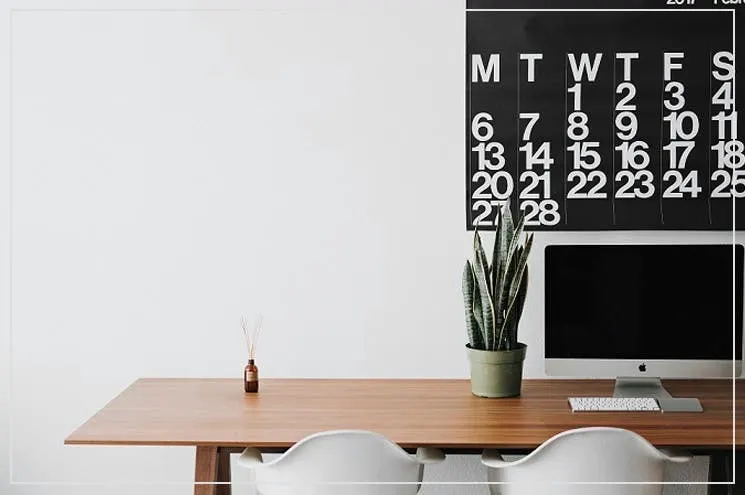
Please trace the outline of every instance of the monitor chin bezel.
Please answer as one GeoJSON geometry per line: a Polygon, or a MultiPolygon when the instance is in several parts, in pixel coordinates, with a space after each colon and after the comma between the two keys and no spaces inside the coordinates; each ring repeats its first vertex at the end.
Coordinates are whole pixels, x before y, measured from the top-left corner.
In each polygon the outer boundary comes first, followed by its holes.
{"type": "Polygon", "coordinates": [[[545,358],[545,372],[548,377],[556,377],[598,379],[614,379],[620,377],[643,377],[669,379],[716,379],[739,378],[742,373],[742,359],[738,360],[653,360],[631,359],[593,359],[571,358],[545,358]],[[645,371],[640,371],[640,365],[644,365],[645,371]]]}

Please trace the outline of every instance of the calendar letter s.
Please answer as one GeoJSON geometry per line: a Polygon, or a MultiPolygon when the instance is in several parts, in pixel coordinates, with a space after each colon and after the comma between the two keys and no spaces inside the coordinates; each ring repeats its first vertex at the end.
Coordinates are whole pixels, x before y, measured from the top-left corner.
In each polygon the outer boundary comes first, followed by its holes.
{"type": "Polygon", "coordinates": [[[735,69],[733,53],[722,51],[716,53],[713,58],[713,64],[717,70],[713,70],[712,74],[714,78],[720,81],[728,81],[733,78],[735,69]],[[720,69],[725,71],[725,74],[721,74],[720,69]]]}

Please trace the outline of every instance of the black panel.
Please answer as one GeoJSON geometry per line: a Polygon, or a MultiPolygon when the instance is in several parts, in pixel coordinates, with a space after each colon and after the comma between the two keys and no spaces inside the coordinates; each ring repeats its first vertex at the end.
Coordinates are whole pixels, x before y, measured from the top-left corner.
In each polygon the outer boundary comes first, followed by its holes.
{"type": "MultiPolygon", "coordinates": [[[[497,206],[509,200],[512,211],[526,210],[528,230],[733,230],[733,201],[739,230],[745,229],[745,157],[742,144],[728,122],[712,120],[720,111],[726,116],[742,113],[742,97],[730,106],[714,103],[712,97],[724,83],[743,95],[741,81],[719,81],[711,73],[726,74],[715,62],[731,62],[717,52],[733,52],[733,14],[738,24],[745,19],[745,9],[693,11],[691,5],[668,5],[664,2],[502,1],[469,0],[466,16],[466,226],[471,231],[477,219],[481,230],[493,229],[497,206]],[[721,140],[735,151],[735,166],[725,166],[711,147],[718,144],[720,125],[725,133],[721,140]],[[591,82],[585,70],[576,82],[571,61],[581,65],[583,53],[591,67],[597,57],[597,72],[591,82]],[[674,111],[683,126],[671,143],[671,115],[674,111]],[[637,167],[624,161],[622,145],[637,153],[637,167]],[[664,79],[665,53],[683,53],[683,57],[670,56],[670,78],[664,79]],[[542,58],[534,62],[534,81],[529,81],[528,68],[530,54],[540,54],[542,58]],[[630,79],[625,80],[624,53],[632,53],[630,79]],[[537,153],[538,162],[528,165],[529,144],[534,154],[543,146],[547,154],[537,153]],[[499,71],[488,71],[493,55],[499,55],[499,71]],[[670,163],[673,151],[679,157],[686,153],[685,164],[670,163]],[[573,137],[567,132],[570,118],[578,122],[573,137]],[[635,120],[635,130],[625,133],[621,127],[635,120]],[[685,101],[680,108],[674,108],[676,103],[680,88],[685,101]],[[519,114],[541,114],[535,122],[529,117],[519,119],[519,114]],[[694,119],[699,131],[687,137],[694,119]],[[584,154],[587,163],[578,165],[576,160],[584,154]],[[622,100],[633,92],[624,108],[622,100]],[[560,10],[590,8],[594,11],[560,10]],[[600,161],[593,167],[593,153],[600,161]]],[[[742,35],[737,44],[745,54],[742,35]]]]}
{"type": "Polygon", "coordinates": [[[545,331],[545,358],[608,359],[709,359],[722,360],[733,359],[733,301],[735,301],[736,359],[741,359],[743,314],[743,245],[736,245],[734,268],[732,245],[556,245],[546,247],[545,296],[546,300],[545,331]],[[735,286],[733,291],[733,271],[735,275],[735,286]]]}

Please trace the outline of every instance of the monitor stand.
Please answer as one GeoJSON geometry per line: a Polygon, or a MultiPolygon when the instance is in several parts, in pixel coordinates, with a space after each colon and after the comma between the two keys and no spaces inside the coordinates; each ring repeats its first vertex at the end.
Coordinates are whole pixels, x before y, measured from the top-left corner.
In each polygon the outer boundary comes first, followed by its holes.
{"type": "Polygon", "coordinates": [[[651,397],[657,400],[663,412],[702,412],[703,409],[698,399],[694,398],[675,398],[665,389],[661,382],[660,378],[642,377],[617,377],[615,383],[613,397],[651,397]]]}

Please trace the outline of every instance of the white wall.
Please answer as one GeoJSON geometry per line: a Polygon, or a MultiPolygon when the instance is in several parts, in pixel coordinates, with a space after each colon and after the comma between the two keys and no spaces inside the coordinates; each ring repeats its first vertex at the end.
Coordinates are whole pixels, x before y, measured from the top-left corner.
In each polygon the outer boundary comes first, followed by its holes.
{"type": "MultiPolygon", "coordinates": [[[[12,39],[12,218],[7,200],[1,203],[0,280],[7,280],[12,266],[12,362],[2,358],[0,375],[12,374],[12,390],[4,380],[0,389],[0,446],[9,445],[8,414],[12,412],[12,449],[0,448],[0,493],[25,494],[150,493],[189,494],[194,452],[185,448],[64,447],[63,438],[138,376],[240,376],[245,354],[238,319],[243,312],[262,311],[266,325],[258,353],[262,377],[467,377],[460,289],[461,267],[470,245],[463,218],[464,4],[445,0],[343,2],[333,1],[140,1],[4,3],[0,25],[9,27],[9,7],[68,9],[12,13],[12,36],[0,36],[3,72],[8,70],[8,39],[12,39]],[[233,8],[237,11],[101,11],[118,8],[233,8]],[[176,483],[169,485],[45,486],[44,483],[176,483]],[[18,484],[8,485],[8,457],[12,457],[12,479],[18,484]]],[[[521,335],[529,347],[525,376],[542,377],[542,248],[549,242],[729,242],[731,233],[662,233],[558,233],[537,235],[532,258],[532,279],[521,335]]],[[[471,482],[485,479],[476,459],[456,456],[430,473],[431,480],[471,482]]],[[[10,190],[7,119],[0,119],[3,197],[10,190]]],[[[693,468],[671,473],[671,480],[705,479],[705,459],[698,459],[693,468]]],[[[486,493],[481,486],[428,486],[425,493],[486,493]]],[[[2,318],[0,350],[9,355],[9,318],[2,318]]],[[[9,314],[9,284],[0,284],[2,315],[9,314]]],[[[702,487],[672,487],[671,493],[701,493],[702,487]]],[[[1,77],[0,93],[6,94],[8,78],[1,77]]]]}

